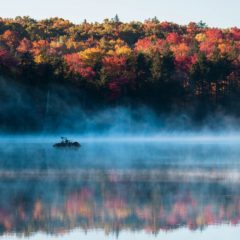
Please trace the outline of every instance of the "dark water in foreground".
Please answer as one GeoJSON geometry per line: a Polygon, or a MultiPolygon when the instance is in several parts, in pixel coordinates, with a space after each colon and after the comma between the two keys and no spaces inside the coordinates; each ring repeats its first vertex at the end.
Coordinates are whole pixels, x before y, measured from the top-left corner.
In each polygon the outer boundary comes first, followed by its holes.
{"type": "Polygon", "coordinates": [[[240,232],[240,144],[225,144],[174,143],[170,144],[146,143],[83,142],[83,147],[78,150],[61,150],[52,148],[51,143],[18,143],[11,144],[1,141],[0,146],[0,239],[16,239],[20,238],[43,239],[116,239],[177,239],[232,239],[238,239],[240,232]]]}

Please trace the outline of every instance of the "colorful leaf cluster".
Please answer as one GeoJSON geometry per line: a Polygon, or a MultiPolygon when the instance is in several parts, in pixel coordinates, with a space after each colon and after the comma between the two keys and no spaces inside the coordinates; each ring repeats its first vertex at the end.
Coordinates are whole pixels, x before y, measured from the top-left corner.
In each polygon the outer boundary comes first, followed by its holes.
{"type": "Polygon", "coordinates": [[[1,234],[14,233],[28,236],[40,231],[49,234],[59,234],[70,231],[74,229],[79,229],[90,231],[97,229],[103,230],[107,233],[117,233],[127,230],[134,232],[139,231],[144,231],[150,234],[157,234],[161,232],[167,232],[183,228],[187,228],[193,230],[202,230],[210,226],[224,224],[239,225],[240,221],[240,209],[239,190],[235,190],[238,186],[230,185],[226,187],[216,183],[208,185],[208,184],[171,183],[170,186],[165,183],[139,182],[109,182],[104,180],[100,182],[89,181],[78,183],[70,188],[67,181],[60,189],[59,186],[50,181],[44,189],[51,190],[43,193],[41,184],[37,185],[34,190],[29,186],[25,186],[24,190],[19,187],[18,191],[14,193],[13,188],[6,188],[6,194],[1,196],[2,202],[0,209],[0,217],[1,234]],[[168,190],[171,185],[171,191],[168,190]]]}
{"type": "Polygon", "coordinates": [[[75,24],[60,18],[54,18],[37,21],[28,17],[18,17],[14,19],[0,19],[0,71],[6,75],[19,79],[23,79],[27,65],[32,67],[33,79],[40,75],[44,78],[48,78],[51,74],[87,91],[93,91],[103,100],[121,101],[121,99],[142,99],[143,103],[148,103],[152,105],[171,105],[177,102],[186,105],[192,99],[210,102],[217,105],[230,100],[231,96],[237,96],[239,88],[240,64],[240,29],[235,27],[227,29],[210,28],[201,22],[182,25],[166,22],[160,22],[156,19],[151,19],[144,22],[137,22],[123,23],[118,19],[106,20],[102,23],[90,23],[86,21],[81,24],[75,24]],[[46,75],[42,75],[42,68],[47,68],[46,75]]]}

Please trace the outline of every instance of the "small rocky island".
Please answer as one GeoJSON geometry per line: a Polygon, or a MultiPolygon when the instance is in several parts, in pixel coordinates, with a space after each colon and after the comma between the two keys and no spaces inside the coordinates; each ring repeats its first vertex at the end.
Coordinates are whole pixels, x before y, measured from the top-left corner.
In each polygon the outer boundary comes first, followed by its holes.
{"type": "Polygon", "coordinates": [[[70,140],[66,139],[68,138],[62,137],[61,138],[61,142],[54,144],[53,147],[58,148],[80,148],[81,146],[82,145],[78,142],[74,142],[70,140]]]}

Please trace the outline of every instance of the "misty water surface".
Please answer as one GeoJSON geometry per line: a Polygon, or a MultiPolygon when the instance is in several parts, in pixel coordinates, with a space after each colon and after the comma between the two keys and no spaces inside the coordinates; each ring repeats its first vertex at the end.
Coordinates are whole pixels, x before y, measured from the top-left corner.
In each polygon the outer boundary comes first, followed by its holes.
{"type": "Polygon", "coordinates": [[[240,139],[237,141],[232,141],[228,139],[225,141],[215,142],[211,139],[210,141],[198,141],[196,139],[184,141],[180,138],[173,141],[166,141],[159,139],[162,141],[147,141],[151,138],[146,138],[139,141],[132,141],[127,137],[125,142],[124,138],[101,138],[91,139],[85,138],[79,140],[82,144],[81,149],[57,149],[52,147],[53,143],[59,140],[56,138],[47,139],[35,138],[16,139],[9,139],[0,141],[0,150],[1,158],[0,167],[3,169],[33,169],[87,169],[153,169],[165,167],[183,168],[190,167],[196,168],[197,167],[236,168],[240,166],[240,139]]]}
{"type": "Polygon", "coordinates": [[[225,234],[217,235],[223,230],[234,238],[239,231],[240,215],[240,183],[239,179],[240,147],[238,143],[223,142],[175,141],[171,142],[155,141],[103,141],[81,140],[82,145],[81,149],[56,149],[51,146],[56,140],[40,141],[35,139],[9,140],[4,139],[0,144],[0,225],[1,239],[15,239],[21,237],[35,239],[53,239],[57,237],[64,239],[95,239],[96,235],[104,239],[129,239],[133,238],[144,239],[184,239],[188,238],[205,239],[217,236],[217,239],[224,239],[225,234]]]}

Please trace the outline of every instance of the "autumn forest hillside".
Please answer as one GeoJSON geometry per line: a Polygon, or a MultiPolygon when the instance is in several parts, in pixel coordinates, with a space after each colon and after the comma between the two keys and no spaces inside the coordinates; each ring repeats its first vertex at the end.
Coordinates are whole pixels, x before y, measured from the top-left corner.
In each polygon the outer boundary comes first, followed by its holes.
{"type": "Polygon", "coordinates": [[[5,129],[9,128],[18,130],[24,128],[40,129],[47,117],[56,120],[71,113],[71,109],[81,109],[90,114],[107,107],[124,106],[135,108],[142,106],[146,106],[158,113],[169,114],[175,112],[189,112],[196,120],[219,111],[229,114],[240,115],[240,97],[240,29],[235,27],[227,29],[211,28],[202,22],[183,25],[166,22],[161,22],[156,18],[147,20],[143,22],[122,23],[117,16],[112,19],[107,19],[100,23],[89,23],[85,21],[80,24],[74,24],[67,20],[54,18],[38,21],[28,17],[17,17],[13,19],[0,19],[0,125],[5,129]]]}

